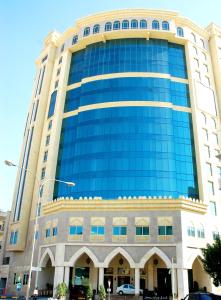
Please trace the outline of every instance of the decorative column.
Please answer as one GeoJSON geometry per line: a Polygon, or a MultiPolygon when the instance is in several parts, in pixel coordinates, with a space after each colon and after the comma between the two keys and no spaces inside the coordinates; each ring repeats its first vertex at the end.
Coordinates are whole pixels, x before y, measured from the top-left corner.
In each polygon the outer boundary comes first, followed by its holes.
{"type": "Polygon", "coordinates": [[[99,286],[104,284],[104,268],[103,267],[99,267],[99,286]]]}
{"type": "Polygon", "coordinates": [[[178,299],[181,299],[185,297],[189,292],[188,275],[188,271],[187,269],[179,268],[177,270],[178,287],[178,299]]]}
{"type": "Polygon", "coordinates": [[[63,282],[64,274],[64,267],[60,266],[56,266],[55,268],[54,277],[53,292],[53,297],[57,296],[56,295],[56,288],[58,284],[63,282]]]}
{"type": "Polygon", "coordinates": [[[69,282],[70,268],[69,266],[66,266],[64,272],[64,282],[66,283],[67,287],[69,286],[69,282]]]}
{"type": "Polygon", "coordinates": [[[140,293],[140,270],[139,268],[135,268],[135,295],[139,295],[140,293]]]}

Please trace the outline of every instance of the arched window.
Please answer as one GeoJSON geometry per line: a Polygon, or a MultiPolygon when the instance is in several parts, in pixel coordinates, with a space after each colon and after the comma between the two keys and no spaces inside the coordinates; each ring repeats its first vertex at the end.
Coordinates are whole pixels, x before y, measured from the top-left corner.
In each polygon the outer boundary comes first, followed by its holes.
{"type": "Polygon", "coordinates": [[[84,30],[84,32],[83,36],[88,36],[90,33],[90,27],[86,27],[84,30]]]}
{"type": "Polygon", "coordinates": [[[105,31],[111,31],[112,29],[112,23],[111,22],[107,22],[105,25],[105,31]]]}
{"type": "Polygon", "coordinates": [[[138,21],[134,19],[131,21],[131,28],[134,29],[138,28],[138,21]]]}
{"type": "Polygon", "coordinates": [[[169,23],[167,21],[163,21],[162,24],[162,29],[165,30],[169,31],[169,23]]]}
{"type": "Polygon", "coordinates": [[[210,124],[212,129],[216,129],[216,120],[213,118],[210,119],[210,124]]]}
{"type": "Polygon", "coordinates": [[[191,39],[195,44],[196,40],[196,37],[194,33],[191,33],[191,39]]]}
{"type": "Polygon", "coordinates": [[[99,24],[95,24],[97,25],[94,25],[93,30],[93,34],[95,34],[99,33],[100,29],[100,25],[99,24]]]}
{"type": "Polygon", "coordinates": [[[122,29],[129,29],[129,21],[127,20],[123,20],[122,25],[122,29]]]}
{"type": "Polygon", "coordinates": [[[75,35],[72,40],[72,45],[76,44],[78,41],[78,35],[75,35]]]}
{"type": "Polygon", "coordinates": [[[205,48],[205,44],[203,39],[200,39],[201,46],[204,48],[205,48]]]}
{"type": "Polygon", "coordinates": [[[203,113],[201,113],[201,117],[202,125],[206,125],[207,121],[206,115],[203,113]]]}
{"type": "Polygon", "coordinates": [[[183,28],[182,27],[178,27],[177,30],[177,35],[181,37],[185,36],[184,35],[183,28]]]}
{"type": "Polygon", "coordinates": [[[197,230],[197,237],[200,238],[205,238],[205,234],[204,227],[201,223],[197,230]]]}
{"type": "Polygon", "coordinates": [[[159,22],[160,21],[154,20],[152,22],[152,29],[159,30],[160,29],[159,22]]]}
{"type": "Polygon", "coordinates": [[[187,230],[187,232],[188,236],[193,237],[195,237],[195,228],[193,223],[191,222],[188,227],[187,230]]]}
{"type": "Polygon", "coordinates": [[[114,21],[113,28],[113,30],[119,30],[120,28],[120,21],[114,21]]]}
{"type": "Polygon", "coordinates": [[[140,20],[140,28],[145,29],[147,28],[147,21],[145,20],[140,20]]]}

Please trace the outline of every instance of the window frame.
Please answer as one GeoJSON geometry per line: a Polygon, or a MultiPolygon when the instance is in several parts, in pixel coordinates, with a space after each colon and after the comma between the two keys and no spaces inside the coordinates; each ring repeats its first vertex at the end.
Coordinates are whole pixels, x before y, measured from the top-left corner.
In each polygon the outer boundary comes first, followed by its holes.
{"type": "Polygon", "coordinates": [[[122,21],[122,29],[125,30],[129,29],[129,20],[126,20],[126,19],[122,21]],[[125,27],[125,25],[126,25],[126,26],[125,27]]]}
{"type": "Polygon", "coordinates": [[[132,29],[138,29],[139,23],[138,25],[138,20],[136,19],[132,19],[130,23],[131,30],[132,29]],[[136,24],[135,26],[133,25],[136,24]]]}
{"type": "Polygon", "coordinates": [[[80,236],[84,235],[83,234],[83,226],[81,225],[70,225],[69,228],[69,235],[80,236]]]}
{"type": "Polygon", "coordinates": [[[168,21],[163,21],[162,24],[162,30],[169,31],[170,29],[170,25],[168,21]]]}
{"type": "Polygon", "coordinates": [[[158,236],[173,236],[173,226],[171,225],[158,225],[158,236]]]}
{"type": "Polygon", "coordinates": [[[177,27],[177,36],[182,37],[184,37],[184,31],[182,27],[177,27]]]}
{"type": "Polygon", "coordinates": [[[90,235],[95,236],[104,236],[105,234],[105,227],[102,225],[91,225],[90,231],[90,235]],[[98,230],[102,229],[101,232],[98,230]],[[94,229],[96,230],[93,230],[94,229]]]}
{"type": "Polygon", "coordinates": [[[83,33],[83,37],[86,37],[90,35],[90,27],[85,27],[83,33]]]}
{"type": "Polygon", "coordinates": [[[117,21],[114,21],[113,26],[113,30],[120,30],[121,29],[121,25],[119,20],[115,20],[117,21]]]}
{"type": "Polygon", "coordinates": [[[158,20],[154,19],[152,22],[152,29],[155,30],[160,30],[160,24],[158,20]]]}
{"type": "Polygon", "coordinates": [[[149,230],[149,226],[141,226],[137,225],[136,228],[136,236],[149,236],[150,235],[149,230]],[[144,231],[144,228],[147,229],[147,233],[145,235],[144,231]],[[138,229],[141,229],[141,234],[138,234],[138,229]]]}
{"type": "Polygon", "coordinates": [[[115,236],[127,236],[127,226],[121,225],[113,225],[112,230],[112,235],[115,236]]]}
{"type": "Polygon", "coordinates": [[[78,40],[78,35],[74,35],[72,39],[72,45],[73,45],[77,44],[78,40]]]}
{"type": "Polygon", "coordinates": [[[143,20],[140,20],[140,27],[142,29],[147,29],[147,21],[145,19],[141,19],[143,20]],[[141,24],[145,24],[145,26],[141,25],[141,24]]]}
{"type": "Polygon", "coordinates": [[[93,27],[93,34],[98,34],[100,31],[100,25],[99,24],[95,24],[93,27]]]}
{"type": "Polygon", "coordinates": [[[110,22],[106,22],[105,25],[104,31],[107,32],[112,30],[112,23],[110,22]]]}

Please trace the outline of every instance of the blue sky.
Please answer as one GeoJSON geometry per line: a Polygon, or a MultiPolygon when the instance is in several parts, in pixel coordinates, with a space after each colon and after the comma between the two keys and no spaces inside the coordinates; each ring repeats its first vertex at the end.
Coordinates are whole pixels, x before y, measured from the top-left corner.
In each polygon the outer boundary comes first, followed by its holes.
{"type": "Polygon", "coordinates": [[[19,159],[26,117],[30,101],[33,81],[35,74],[35,61],[42,48],[42,44],[45,37],[49,32],[55,29],[61,32],[74,24],[76,19],[98,12],[116,9],[129,8],[137,8],[164,9],[177,11],[191,19],[198,24],[205,27],[212,21],[221,26],[221,19],[220,15],[221,7],[221,0],[185,0],[89,0],[64,0],[60,1],[50,0],[40,0],[36,1],[24,0],[8,0],[6,1],[0,1],[0,28],[1,36],[0,59],[0,137],[1,144],[0,151],[0,209],[5,210],[10,209],[12,200],[17,170],[4,165],[3,161],[7,159],[18,163],[19,159]]]}

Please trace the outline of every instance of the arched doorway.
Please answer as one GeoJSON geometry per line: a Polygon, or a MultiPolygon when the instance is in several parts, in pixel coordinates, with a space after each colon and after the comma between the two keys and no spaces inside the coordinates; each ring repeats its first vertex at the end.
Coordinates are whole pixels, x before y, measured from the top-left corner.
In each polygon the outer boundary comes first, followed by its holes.
{"type": "Polygon", "coordinates": [[[107,291],[108,285],[108,280],[110,283],[111,293],[116,293],[116,288],[124,284],[134,284],[135,280],[134,267],[134,263],[132,259],[128,253],[123,249],[122,248],[118,248],[109,254],[105,260],[104,264],[107,268],[104,268],[104,286],[107,291]]]}
{"type": "Polygon", "coordinates": [[[77,293],[82,292],[82,293],[86,291],[87,288],[91,283],[92,289],[97,290],[98,288],[97,284],[98,278],[98,270],[95,266],[94,262],[88,254],[84,252],[84,253],[80,254],[73,264],[73,267],[70,268],[69,283],[70,294],[77,293]]]}
{"type": "Polygon", "coordinates": [[[191,268],[188,273],[189,277],[189,291],[191,292],[200,290],[205,289],[210,292],[212,291],[212,286],[210,277],[205,271],[203,268],[203,267],[200,256],[197,256],[193,262],[192,266],[192,270],[191,268]]]}
{"type": "Polygon", "coordinates": [[[44,296],[52,296],[53,292],[54,274],[55,270],[54,265],[54,259],[52,253],[48,251],[45,251],[45,252],[41,259],[39,264],[41,268],[41,271],[36,274],[37,278],[36,279],[36,286],[38,287],[39,291],[39,295],[44,296]]]}
{"type": "Polygon", "coordinates": [[[141,289],[147,289],[150,291],[157,291],[158,295],[163,296],[168,296],[172,293],[171,282],[171,269],[167,268],[167,266],[161,257],[156,254],[154,254],[146,263],[143,269],[141,269],[140,281],[140,285],[141,289]]]}
{"type": "Polygon", "coordinates": [[[171,274],[171,267],[172,267],[170,259],[167,256],[163,251],[156,247],[154,247],[146,253],[140,262],[140,289],[147,289],[150,291],[157,291],[160,296],[167,297],[172,293],[171,274]]]}

